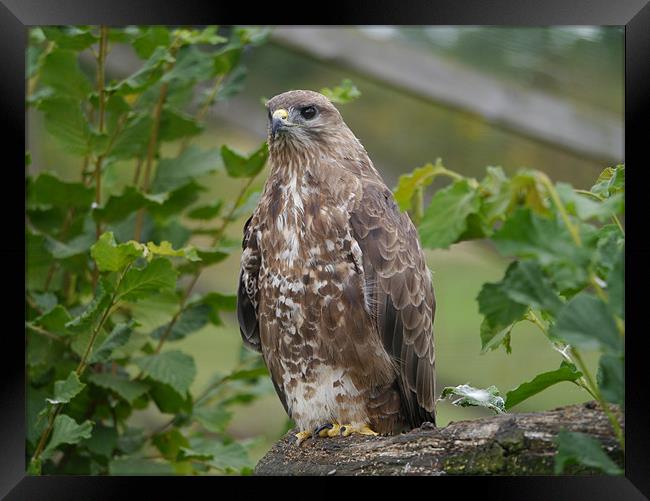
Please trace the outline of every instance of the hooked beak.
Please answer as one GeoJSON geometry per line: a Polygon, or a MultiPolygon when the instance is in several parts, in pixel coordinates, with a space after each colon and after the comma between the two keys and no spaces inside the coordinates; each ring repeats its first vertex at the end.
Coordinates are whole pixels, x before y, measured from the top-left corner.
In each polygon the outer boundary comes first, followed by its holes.
{"type": "Polygon", "coordinates": [[[274,112],[272,116],[271,133],[271,137],[275,138],[278,131],[282,128],[287,126],[288,112],[284,109],[279,109],[274,112]]]}

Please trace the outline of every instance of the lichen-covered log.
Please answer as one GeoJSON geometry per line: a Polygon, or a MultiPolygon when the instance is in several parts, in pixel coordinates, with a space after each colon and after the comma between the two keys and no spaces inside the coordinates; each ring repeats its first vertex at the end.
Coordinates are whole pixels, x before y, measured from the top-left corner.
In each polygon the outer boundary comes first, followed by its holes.
{"type": "MultiPolygon", "coordinates": [[[[295,446],[294,429],[288,433],[257,463],[255,475],[436,475],[477,474],[516,475],[553,474],[554,458],[556,451],[554,440],[561,429],[586,433],[600,440],[607,452],[618,465],[623,466],[623,454],[614,436],[607,418],[594,401],[538,413],[504,414],[489,418],[451,423],[447,427],[436,429],[426,422],[422,427],[397,436],[381,437],[358,436],[309,439],[299,447],[295,446]]],[[[567,473],[599,473],[582,467],[567,467],[567,473]]],[[[622,419],[620,411],[612,407],[622,419]]]]}

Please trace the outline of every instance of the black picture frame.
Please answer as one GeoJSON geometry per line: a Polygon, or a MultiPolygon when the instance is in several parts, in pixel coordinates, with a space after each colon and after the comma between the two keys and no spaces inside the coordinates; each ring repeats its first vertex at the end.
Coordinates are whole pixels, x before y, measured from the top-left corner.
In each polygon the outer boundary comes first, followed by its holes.
{"type": "MultiPolygon", "coordinates": [[[[194,498],[195,488],[183,484],[192,480],[186,477],[107,477],[27,476],[25,460],[25,359],[17,354],[24,353],[24,319],[15,314],[24,306],[25,239],[24,221],[17,211],[25,202],[25,192],[13,188],[21,184],[18,166],[24,165],[25,137],[25,52],[27,27],[37,25],[85,24],[245,24],[286,25],[290,24],[467,25],[625,25],[625,157],[627,176],[626,216],[627,226],[626,269],[626,312],[632,335],[626,337],[626,460],[625,477],[594,476],[528,477],[444,477],[465,497],[473,491],[482,498],[495,494],[501,499],[646,499],[650,494],[650,418],[642,405],[650,398],[650,385],[646,384],[643,343],[644,283],[650,276],[650,245],[643,240],[645,212],[642,203],[649,167],[642,157],[650,108],[650,5],[647,0],[520,0],[516,2],[503,0],[390,1],[320,4],[289,2],[266,2],[258,5],[217,2],[146,0],[0,0],[0,115],[6,128],[2,135],[4,167],[3,175],[9,175],[8,188],[0,199],[3,226],[0,252],[5,288],[0,389],[0,495],[9,499],[109,499],[135,496],[134,485],[146,489],[149,496],[159,492],[170,493],[170,487],[181,482],[186,493],[194,498]]],[[[247,498],[262,479],[244,478],[221,478],[217,481],[245,481],[247,498]]],[[[439,483],[420,484],[433,497],[439,483]]],[[[219,489],[219,495],[234,496],[223,488],[203,483],[209,489],[219,489]]],[[[294,495],[305,496],[304,487],[299,487],[294,495]]],[[[289,496],[286,483],[281,495],[289,496]]],[[[213,481],[203,476],[198,482],[213,481]]],[[[310,481],[307,487],[312,491],[315,485],[310,481]]]]}

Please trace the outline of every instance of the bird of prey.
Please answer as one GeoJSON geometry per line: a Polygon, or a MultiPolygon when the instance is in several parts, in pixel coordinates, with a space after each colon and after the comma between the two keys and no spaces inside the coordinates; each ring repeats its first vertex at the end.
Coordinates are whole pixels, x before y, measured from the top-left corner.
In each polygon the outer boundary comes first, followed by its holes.
{"type": "Polygon", "coordinates": [[[420,426],[425,420],[434,423],[435,361],[432,325],[436,306],[431,278],[414,226],[408,214],[401,212],[366,151],[328,98],[314,91],[294,90],[277,95],[267,102],[270,173],[258,204],[244,228],[237,308],[241,336],[246,346],[261,352],[283,407],[298,427],[297,444],[312,436],[329,437],[354,433],[371,435],[395,433],[420,426]]]}

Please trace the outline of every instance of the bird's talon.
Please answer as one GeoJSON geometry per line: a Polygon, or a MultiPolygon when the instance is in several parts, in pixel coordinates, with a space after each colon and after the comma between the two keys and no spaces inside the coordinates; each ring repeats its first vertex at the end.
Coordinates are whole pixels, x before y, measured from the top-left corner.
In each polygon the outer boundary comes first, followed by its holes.
{"type": "Polygon", "coordinates": [[[304,441],[312,436],[312,432],[306,431],[302,431],[295,434],[297,440],[296,441],[296,446],[300,446],[304,441]]]}
{"type": "Polygon", "coordinates": [[[321,437],[325,437],[330,436],[329,431],[335,426],[331,423],[327,423],[319,427],[314,430],[314,435],[320,436],[321,437]]]}

